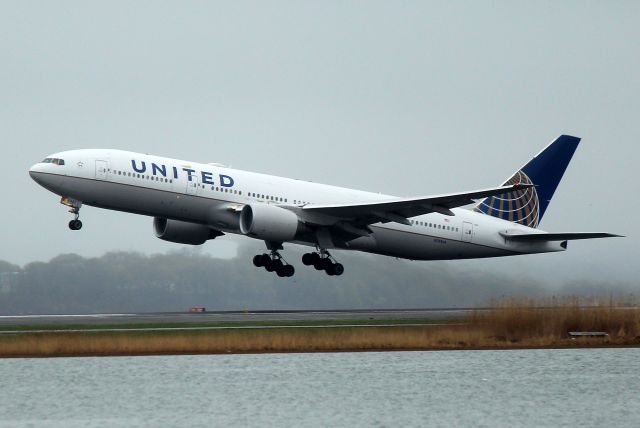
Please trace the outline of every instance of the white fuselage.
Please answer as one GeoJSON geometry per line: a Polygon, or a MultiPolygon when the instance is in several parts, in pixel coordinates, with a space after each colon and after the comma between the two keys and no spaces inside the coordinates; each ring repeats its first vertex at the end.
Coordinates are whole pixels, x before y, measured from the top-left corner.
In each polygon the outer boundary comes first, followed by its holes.
{"type": "MultiPolygon", "coordinates": [[[[214,164],[204,164],[125,151],[89,149],[61,152],[50,157],[64,160],[64,165],[49,163],[38,163],[31,168],[30,174],[39,184],[58,195],[75,199],[86,205],[156,217],[201,224],[226,233],[240,234],[238,213],[245,204],[270,204],[292,208],[310,205],[345,204],[376,201],[391,200],[391,196],[228,168],[214,164]]],[[[350,249],[415,260],[435,260],[491,257],[565,250],[560,242],[515,242],[505,239],[500,233],[519,231],[526,233],[543,233],[541,231],[465,209],[453,208],[453,216],[434,213],[411,218],[411,225],[389,222],[370,225],[372,235],[334,244],[334,248],[350,249]]],[[[290,241],[306,245],[319,245],[315,234],[303,234],[290,241]]]]}

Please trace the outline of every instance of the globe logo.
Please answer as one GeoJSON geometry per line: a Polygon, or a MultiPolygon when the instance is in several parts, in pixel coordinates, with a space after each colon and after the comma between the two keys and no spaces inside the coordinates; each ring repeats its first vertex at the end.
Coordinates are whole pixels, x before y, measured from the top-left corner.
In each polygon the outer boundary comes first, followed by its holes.
{"type": "MultiPolygon", "coordinates": [[[[535,187],[531,187],[524,189],[506,193],[501,195],[489,197],[485,199],[476,206],[475,211],[484,213],[499,218],[524,225],[529,227],[536,228],[539,222],[539,200],[535,187]]],[[[503,185],[530,184],[534,184],[524,172],[518,171],[503,185]]]]}

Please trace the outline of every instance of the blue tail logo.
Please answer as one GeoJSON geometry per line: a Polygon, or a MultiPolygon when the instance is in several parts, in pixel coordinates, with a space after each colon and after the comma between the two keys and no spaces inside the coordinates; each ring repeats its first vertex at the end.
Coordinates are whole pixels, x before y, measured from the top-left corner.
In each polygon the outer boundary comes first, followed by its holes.
{"type": "MultiPolygon", "coordinates": [[[[538,195],[535,187],[526,188],[526,189],[486,198],[475,209],[475,211],[534,228],[537,228],[540,218],[540,205],[538,195]]],[[[521,184],[534,184],[528,176],[522,171],[517,171],[503,186],[521,184]]]]}
{"type": "Polygon", "coordinates": [[[551,143],[502,185],[527,184],[533,184],[534,187],[486,198],[475,207],[474,211],[534,228],[538,226],[567,167],[581,139],[563,134],[551,143]]]}

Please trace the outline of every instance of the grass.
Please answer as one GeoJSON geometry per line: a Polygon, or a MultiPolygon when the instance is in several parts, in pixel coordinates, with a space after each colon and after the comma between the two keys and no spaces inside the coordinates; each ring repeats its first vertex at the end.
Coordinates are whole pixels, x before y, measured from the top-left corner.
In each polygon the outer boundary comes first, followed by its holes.
{"type": "MultiPolygon", "coordinates": [[[[635,301],[615,301],[611,299],[588,301],[572,297],[543,300],[507,299],[491,302],[491,308],[474,311],[464,320],[457,320],[457,324],[432,325],[426,320],[377,320],[291,321],[256,323],[180,324],[172,325],[140,324],[135,328],[166,327],[223,327],[271,326],[275,328],[209,330],[127,331],[109,332],[88,330],[84,331],[29,332],[0,335],[0,356],[134,355],[257,352],[290,352],[455,349],[493,349],[591,346],[640,346],[640,305],[635,301]],[[602,331],[608,333],[608,337],[569,339],[568,331],[602,331]],[[296,325],[308,327],[297,329],[276,328],[280,325],[296,325]],[[337,326],[334,328],[321,328],[319,324],[337,326]],[[420,322],[425,325],[406,325],[420,322]],[[390,327],[378,324],[396,324],[390,327]],[[350,325],[369,326],[364,328],[350,325]]],[[[93,326],[93,328],[123,328],[123,325],[93,326]]],[[[60,326],[46,326],[58,330],[60,326]]],[[[40,326],[27,327],[33,329],[40,326]]]]}
{"type": "Polygon", "coordinates": [[[253,327],[306,326],[304,327],[323,326],[358,325],[367,326],[381,325],[430,324],[459,323],[460,319],[431,319],[417,318],[415,319],[370,319],[340,320],[287,320],[265,321],[235,321],[213,322],[179,322],[157,323],[142,323],[120,324],[116,323],[106,324],[44,324],[0,326],[0,332],[5,331],[68,330],[88,330],[123,329],[184,328],[224,327],[228,328],[239,327],[253,327]]]}
{"type": "MultiPolygon", "coordinates": [[[[525,299],[507,299],[492,302],[492,309],[487,311],[474,311],[469,322],[483,331],[487,339],[498,342],[558,345],[567,339],[568,332],[577,331],[604,332],[608,334],[606,341],[613,344],[637,344],[640,339],[640,307],[635,299],[616,300],[612,298],[587,301],[578,297],[563,297],[539,300],[525,299]]],[[[603,338],[595,339],[602,342],[603,338]]]]}

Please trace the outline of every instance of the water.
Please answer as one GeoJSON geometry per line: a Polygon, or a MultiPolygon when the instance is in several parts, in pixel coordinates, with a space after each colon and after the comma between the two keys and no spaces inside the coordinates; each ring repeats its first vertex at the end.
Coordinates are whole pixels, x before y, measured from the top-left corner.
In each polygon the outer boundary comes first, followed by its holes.
{"type": "Polygon", "coordinates": [[[0,427],[120,427],[303,426],[377,426],[381,427],[414,426],[502,426],[506,427],[573,426],[640,426],[640,349],[578,349],[570,350],[469,351],[234,355],[32,359],[0,359],[0,427]]]}

